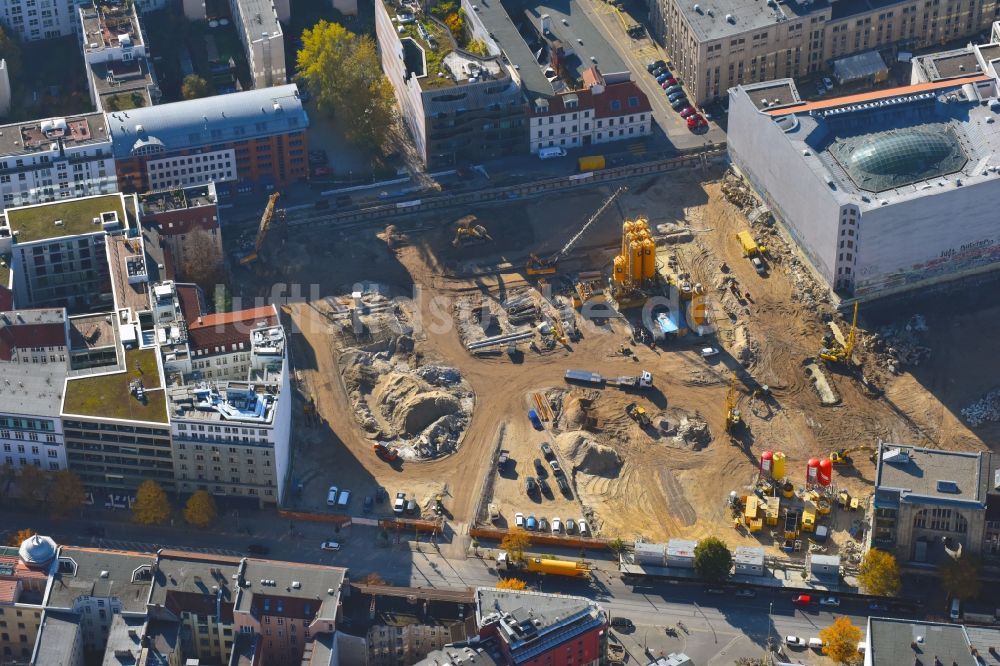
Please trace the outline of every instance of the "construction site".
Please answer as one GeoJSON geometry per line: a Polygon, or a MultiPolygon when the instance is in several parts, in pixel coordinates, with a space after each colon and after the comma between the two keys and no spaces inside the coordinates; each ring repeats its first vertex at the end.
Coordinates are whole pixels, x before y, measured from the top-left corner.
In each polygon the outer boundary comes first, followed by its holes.
{"type": "MultiPolygon", "coordinates": [[[[836,306],[741,179],[719,168],[636,179],[625,187],[599,187],[394,220],[392,226],[344,231],[323,227],[273,234],[245,279],[243,298],[269,297],[274,281],[300,286],[307,299],[288,299],[282,309],[292,329],[292,360],[304,418],[297,420],[292,474],[298,507],[324,511],[327,486],[351,487],[356,497],[407,494],[425,511],[441,498],[459,547],[467,548],[469,526],[511,527],[518,517],[586,521],[593,536],[651,541],[719,535],[732,545],[763,545],[773,555],[797,556],[806,551],[857,554],[864,540],[875,466],[870,456],[880,441],[962,450],[978,450],[999,431],[993,374],[958,349],[985,350],[999,309],[960,310],[962,299],[939,298],[845,307],[836,306]]],[[[392,503],[358,503],[349,512],[392,515],[392,503]]]]}

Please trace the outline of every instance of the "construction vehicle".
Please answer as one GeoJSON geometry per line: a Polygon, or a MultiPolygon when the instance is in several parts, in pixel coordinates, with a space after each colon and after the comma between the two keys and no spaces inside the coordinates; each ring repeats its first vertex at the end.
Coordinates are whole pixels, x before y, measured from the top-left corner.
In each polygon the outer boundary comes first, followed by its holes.
{"type": "Polygon", "coordinates": [[[615,377],[604,377],[598,373],[587,371],[570,369],[565,372],[564,377],[565,381],[590,384],[598,386],[611,385],[626,388],[649,388],[653,386],[653,378],[651,372],[643,371],[638,375],[627,375],[615,377]]]}
{"type": "Polygon", "coordinates": [[[626,414],[643,427],[651,425],[651,421],[645,409],[633,402],[626,407],[626,414]]]}
{"type": "Polygon", "coordinates": [[[835,464],[852,464],[852,459],[850,454],[859,451],[870,451],[869,458],[871,462],[877,462],[877,450],[875,446],[871,445],[860,445],[848,448],[836,450],[830,453],[830,461],[835,464]]]}
{"type": "Polygon", "coordinates": [[[749,231],[744,230],[736,234],[737,239],[740,243],[744,256],[749,258],[756,271],[763,276],[765,269],[762,257],[766,251],[766,247],[758,244],[749,231]]]}
{"type": "Polygon", "coordinates": [[[737,377],[735,371],[731,375],[731,381],[727,392],[725,408],[726,408],[726,432],[733,433],[743,423],[741,413],[738,404],[738,398],[736,385],[737,377]]]}
{"type": "Polygon", "coordinates": [[[544,558],[528,557],[521,561],[517,561],[509,556],[507,552],[501,552],[497,558],[497,570],[512,572],[521,571],[571,577],[590,577],[590,567],[584,563],[573,561],[548,559],[544,558]]]}
{"type": "Polygon", "coordinates": [[[398,460],[399,456],[398,449],[386,445],[380,442],[373,443],[373,449],[377,456],[384,461],[391,462],[398,460]]]}
{"type": "Polygon", "coordinates": [[[483,225],[476,224],[477,218],[473,215],[469,215],[462,218],[456,222],[455,235],[452,241],[452,245],[457,248],[494,241],[483,225]]]}
{"type": "Polygon", "coordinates": [[[619,195],[627,189],[623,186],[614,191],[582,226],[578,232],[567,242],[561,250],[546,258],[541,258],[534,254],[530,254],[526,267],[526,274],[531,275],[548,275],[556,273],[558,261],[568,253],[593,222],[604,212],[619,195]]]}
{"type": "Polygon", "coordinates": [[[580,157],[578,160],[578,168],[581,173],[586,172],[604,169],[606,165],[605,157],[601,155],[591,156],[580,157]]]}
{"type": "Polygon", "coordinates": [[[317,417],[315,399],[312,395],[310,395],[308,401],[303,403],[303,414],[306,422],[309,426],[315,424],[317,417]]]}
{"type": "Polygon", "coordinates": [[[819,356],[823,361],[838,363],[851,364],[852,360],[852,354],[855,346],[857,333],[858,303],[855,302],[851,327],[844,343],[842,345],[832,334],[827,336],[824,340],[825,347],[820,352],[819,356]]]}
{"type": "Polygon", "coordinates": [[[260,252],[267,237],[274,213],[275,205],[279,197],[279,192],[274,192],[269,196],[267,204],[261,218],[255,240],[253,244],[252,249],[248,249],[239,254],[237,258],[239,265],[248,265],[257,261],[260,252]]]}

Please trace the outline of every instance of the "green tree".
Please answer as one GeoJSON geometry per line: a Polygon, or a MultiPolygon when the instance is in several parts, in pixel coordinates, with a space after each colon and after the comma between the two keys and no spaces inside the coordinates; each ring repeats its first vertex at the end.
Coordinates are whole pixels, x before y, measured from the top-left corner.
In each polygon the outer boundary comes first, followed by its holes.
{"type": "Polygon", "coordinates": [[[608,543],[608,547],[616,553],[620,554],[626,549],[627,545],[625,541],[619,537],[617,537],[608,543]]]}
{"type": "Polygon", "coordinates": [[[496,589],[513,590],[524,590],[528,587],[525,581],[515,578],[506,578],[498,581],[496,585],[496,589]]]}
{"type": "Polygon", "coordinates": [[[456,3],[451,0],[447,0],[435,4],[431,11],[432,14],[440,18],[445,17],[455,12],[457,9],[456,3]]]}
{"type": "Polygon", "coordinates": [[[68,470],[62,470],[52,475],[52,487],[50,495],[50,511],[53,518],[61,518],[71,514],[83,506],[86,499],[86,493],[83,482],[77,474],[68,470]]]}
{"type": "Polygon", "coordinates": [[[485,42],[478,39],[474,39],[467,44],[465,48],[466,51],[475,55],[484,57],[490,54],[485,42]]]}
{"type": "Polygon", "coordinates": [[[858,661],[859,655],[857,647],[862,638],[862,630],[852,623],[848,617],[840,616],[831,625],[819,631],[819,637],[823,642],[823,653],[827,656],[841,664],[853,663],[858,661]]]}
{"type": "Polygon", "coordinates": [[[980,588],[979,574],[980,570],[980,562],[975,557],[962,556],[958,558],[949,558],[938,568],[943,587],[950,597],[961,599],[968,599],[976,597],[980,588]]]}
{"type": "Polygon", "coordinates": [[[206,490],[199,490],[192,494],[186,503],[184,510],[185,521],[194,526],[203,528],[208,526],[215,521],[217,514],[216,504],[213,497],[206,490]]]}
{"type": "Polygon", "coordinates": [[[858,579],[861,586],[868,594],[879,596],[894,596],[900,591],[901,581],[899,567],[895,557],[889,553],[875,549],[870,549],[865,555],[860,566],[858,579]]]}
{"type": "Polygon", "coordinates": [[[189,74],[184,78],[181,88],[182,97],[186,100],[201,98],[207,97],[211,95],[211,91],[206,80],[196,74],[189,74]]]}
{"type": "Polygon", "coordinates": [[[297,73],[314,95],[318,108],[331,114],[335,113],[345,120],[344,127],[345,137],[353,144],[369,149],[380,149],[395,118],[395,103],[391,85],[382,73],[375,43],[370,37],[357,35],[336,24],[321,20],[311,29],[303,30],[302,47],[297,54],[297,73]]]}
{"type": "Polygon", "coordinates": [[[139,487],[136,493],[136,499],[132,509],[134,522],[145,525],[156,525],[164,523],[170,517],[171,509],[167,495],[159,484],[152,480],[146,480],[139,487]]]}
{"type": "Polygon", "coordinates": [[[707,537],[698,543],[694,552],[694,567],[701,577],[711,581],[718,581],[723,580],[729,576],[732,565],[732,555],[726,544],[716,537],[707,537]]]}

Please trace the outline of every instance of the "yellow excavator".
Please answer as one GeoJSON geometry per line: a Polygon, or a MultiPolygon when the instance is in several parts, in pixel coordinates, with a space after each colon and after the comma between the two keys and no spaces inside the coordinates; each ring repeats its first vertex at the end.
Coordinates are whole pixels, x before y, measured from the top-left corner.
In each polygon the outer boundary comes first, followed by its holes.
{"type": "Polygon", "coordinates": [[[589,227],[611,204],[628,187],[622,186],[610,195],[584,224],[580,229],[566,244],[561,250],[548,257],[540,257],[535,254],[530,254],[524,271],[530,276],[556,274],[558,261],[567,254],[589,227]]]}
{"type": "Polygon", "coordinates": [[[476,224],[477,220],[476,216],[472,215],[467,215],[456,222],[455,235],[452,241],[452,245],[457,248],[487,242],[493,241],[486,228],[482,225],[476,224]]]}
{"type": "Polygon", "coordinates": [[[737,387],[736,389],[737,380],[736,371],[732,372],[729,388],[726,397],[726,432],[732,433],[741,426],[743,422],[741,413],[738,404],[737,387]]]}
{"type": "Polygon", "coordinates": [[[830,457],[831,462],[835,464],[852,464],[852,459],[850,454],[860,451],[870,451],[869,458],[871,462],[875,462],[877,458],[877,450],[875,446],[871,445],[858,445],[844,449],[839,449],[831,452],[830,457]]]}
{"type": "Polygon", "coordinates": [[[241,265],[248,265],[257,261],[260,251],[263,246],[269,230],[274,213],[275,205],[279,197],[279,193],[275,192],[270,195],[266,206],[261,218],[257,234],[253,246],[238,256],[238,263],[241,265]]]}
{"type": "Polygon", "coordinates": [[[858,303],[854,304],[853,317],[851,327],[843,345],[831,335],[824,341],[826,345],[820,352],[819,357],[823,360],[829,362],[850,364],[856,341],[857,331],[858,303]]]}

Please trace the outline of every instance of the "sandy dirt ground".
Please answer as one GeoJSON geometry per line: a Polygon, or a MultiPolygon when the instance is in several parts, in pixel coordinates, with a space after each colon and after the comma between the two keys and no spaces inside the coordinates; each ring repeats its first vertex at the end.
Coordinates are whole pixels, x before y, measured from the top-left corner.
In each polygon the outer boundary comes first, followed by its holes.
{"type": "MultiPolygon", "coordinates": [[[[560,273],[607,268],[619,240],[622,217],[648,216],[651,229],[663,224],[690,231],[692,240],[666,248],[679,267],[704,286],[718,331],[712,339],[689,336],[655,350],[632,344],[635,360],[615,352],[630,339],[628,326],[620,320],[600,328],[583,325],[581,340],[540,353],[523,346],[514,361],[505,354],[476,358],[465,349],[454,321],[455,300],[501,299],[506,290],[532,283],[520,272],[528,251],[543,255],[558,250],[610,191],[601,189],[471,210],[496,241],[459,251],[451,246],[452,223],[470,210],[396,224],[401,237],[389,248],[376,231],[317,231],[300,239],[276,241],[267,265],[274,267],[243,295],[266,296],[271,282],[316,284],[313,298],[348,293],[355,282],[372,279],[413,295],[415,353],[458,368],[476,398],[472,418],[455,453],[433,461],[386,464],[372,454],[371,441],[359,426],[338,369],[338,354],[325,317],[309,302],[288,302],[282,308],[292,324],[292,357],[301,394],[316,399],[320,422],[312,426],[296,418],[293,480],[305,488],[293,504],[320,509],[328,484],[353,488],[356,497],[372,494],[377,486],[409,493],[425,505],[441,491],[456,534],[464,534],[487,478],[492,479],[492,497],[508,521],[516,511],[566,519],[587,515],[603,536],[654,540],[719,534],[733,545],[772,544],[770,536],[750,536],[734,530],[726,499],[731,489],[746,494],[762,450],[784,451],[790,480],[801,486],[807,459],[840,448],[886,440],[946,448],[982,449],[984,436],[1000,432],[997,423],[970,430],[956,417],[960,408],[995,387],[995,363],[977,363],[976,356],[989,358],[988,333],[998,321],[999,306],[956,314],[930,311],[926,302],[898,305],[892,316],[905,319],[918,310],[928,318],[930,357],[917,367],[884,378],[885,397],[869,397],[854,376],[830,372],[841,404],[822,408],[802,364],[819,351],[830,305],[801,303],[791,257],[776,249],[766,278],[756,274],[733,237],[748,225],[742,213],[720,195],[720,173],[684,173],[636,181],[560,264],[560,273]],[[523,488],[541,443],[559,441],[558,453],[573,481],[573,500],[562,497],[550,478],[554,499],[531,500],[523,488]],[[614,376],[649,369],[655,376],[655,389],[634,394],[614,388],[568,391],[562,375],[570,367],[614,376]],[[526,417],[535,393],[555,394],[557,411],[575,411],[574,419],[546,423],[545,431],[534,431],[526,417]],[[738,371],[740,404],[748,429],[734,443],[724,431],[725,397],[733,370],[738,371]],[[595,454],[574,473],[574,441],[581,437],[611,449],[619,466],[595,454]],[[710,436],[696,447],[670,433],[687,418],[705,421],[710,436]],[[502,478],[490,464],[497,446],[509,450],[517,465],[502,478]],[[624,413],[631,401],[645,407],[654,426],[642,428],[624,413]],[[771,401],[751,400],[750,389],[760,382],[772,388],[771,401]],[[706,361],[696,351],[710,343],[723,352],[706,361]],[[738,302],[725,295],[730,277],[740,286],[738,302]],[[463,274],[471,266],[496,267],[474,276],[463,274]],[[582,417],[577,404],[582,397],[587,404],[582,417]]],[[[837,467],[834,484],[855,494],[870,493],[874,466],[861,454],[853,466],[837,467]]],[[[857,520],[858,513],[836,518],[841,528],[857,520]]],[[[387,504],[375,507],[378,514],[391,512],[387,504]]]]}

